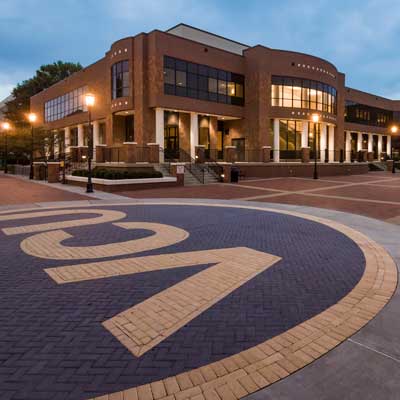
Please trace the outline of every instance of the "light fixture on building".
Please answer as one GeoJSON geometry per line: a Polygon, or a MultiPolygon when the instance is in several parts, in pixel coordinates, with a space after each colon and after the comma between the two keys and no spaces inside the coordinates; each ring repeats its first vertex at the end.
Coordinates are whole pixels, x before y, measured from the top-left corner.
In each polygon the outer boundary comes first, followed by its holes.
{"type": "Polygon", "coordinates": [[[320,118],[319,114],[314,114],[316,113],[312,114],[312,120],[314,123],[318,123],[320,118]]]}

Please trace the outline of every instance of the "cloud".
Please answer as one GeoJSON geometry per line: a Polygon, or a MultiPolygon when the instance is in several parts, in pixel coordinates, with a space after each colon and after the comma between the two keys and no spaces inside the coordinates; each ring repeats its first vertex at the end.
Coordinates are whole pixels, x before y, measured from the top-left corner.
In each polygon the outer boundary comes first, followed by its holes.
{"type": "Polygon", "coordinates": [[[13,79],[1,80],[2,92],[7,90],[5,85],[27,78],[42,64],[60,59],[66,61],[78,61],[86,65],[102,57],[112,43],[122,37],[157,29],[166,29],[180,22],[184,22],[251,45],[260,44],[270,47],[303,52],[322,57],[330,61],[346,74],[346,82],[351,86],[381,95],[398,92],[399,86],[397,82],[400,69],[400,56],[397,56],[398,40],[400,36],[400,2],[396,0],[370,0],[360,1],[338,0],[334,2],[326,0],[284,0],[276,1],[254,0],[205,0],[201,1],[189,0],[65,0],[57,2],[53,0],[0,0],[2,4],[0,16],[0,70],[4,74],[8,71],[26,71],[28,76],[15,75],[13,79]]]}

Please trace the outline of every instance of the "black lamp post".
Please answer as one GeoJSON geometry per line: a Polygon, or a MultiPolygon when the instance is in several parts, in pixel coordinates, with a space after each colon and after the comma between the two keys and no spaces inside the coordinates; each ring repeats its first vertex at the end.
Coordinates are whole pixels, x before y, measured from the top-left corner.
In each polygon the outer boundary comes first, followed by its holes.
{"type": "Polygon", "coordinates": [[[10,123],[6,122],[5,121],[2,125],[2,129],[4,130],[5,141],[4,146],[5,155],[4,156],[4,173],[8,173],[8,131],[9,131],[11,127],[10,123]]]}
{"type": "MultiPolygon", "coordinates": [[[[391,157],[393,162],[392,165],[392,172],[393,174],[396,173],[395,168],[394,151],[393,151],[394,149],[392,148],[392,157],[391,157]]],[[[397,133],[398,129],[398,127],[396,126],[392,126],[391,129],[391,133],[393,134],[397,133]]]]}
{"type": "Polygon", "coordinates": [[[317,114],[313,114],[312,116],[312,120],[314,124],[313,128],[314,142],[314,166],[313,179],[318,179],[317,158],[318,160],[317,149],[317,131],[316,126],[319,121],[319,115],[317,114]]]}
{"type": "Polygon", "coordinates": [[[34,144],[34,127],[33,125],[37,118],[36,114],[32,113],[31,112],[28,116],[28,119],[30,123],[31,127],[31,135],[30,162],[30,170],[29,179],[33,180],[33,164],[34,144]]]}
{"type": "Polygon", "coordinates": [[[93,136],[91,120],[91,109],[95,102],[95,98],[93,94],[86,94],[85,97],[85,102],[87,107],[88,113],[88,149],[88,177],[86,193],[93,193],[92,172],[91,164],[93,156],[93,136]]]}

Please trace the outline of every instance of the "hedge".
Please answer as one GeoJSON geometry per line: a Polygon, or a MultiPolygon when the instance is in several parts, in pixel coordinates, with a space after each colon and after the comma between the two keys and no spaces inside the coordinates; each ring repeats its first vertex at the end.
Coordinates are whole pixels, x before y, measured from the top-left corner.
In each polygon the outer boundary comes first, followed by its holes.
{"type": "MultiPolygon", "coordinates": [[[[125,179],[130,179],[153,178],[159,178],[163,177],[162,173],[158,171],[153,170],[149,171],[121,171],[102,169],[96,169],[92,171],[92,177],[95,178],[114,180],[125,179]]],[[[82,169],[80,170],[76,170],[71,173],[74,176],[88,177],[88,171],[82,169]]]]}

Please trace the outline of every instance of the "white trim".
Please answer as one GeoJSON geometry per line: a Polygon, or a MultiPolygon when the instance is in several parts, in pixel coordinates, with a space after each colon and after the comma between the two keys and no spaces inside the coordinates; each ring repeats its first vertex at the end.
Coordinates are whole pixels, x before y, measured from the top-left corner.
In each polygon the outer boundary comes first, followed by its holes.
{"type": "MultiPolygon", "coordinates": [[[[110,180],[108,179],[92,178],[92,183],[99,184],[107,186],[120,185],[136,184],[151,183],[175,182],[176,182],[178,178],[172,177],[163,177],[161,178],[150,178],[128,179],[110,180]]],[[[84,177],[68,175],[66,177],[67,180],[79,182],[87,182],[88,177],[84,177]]]]}

